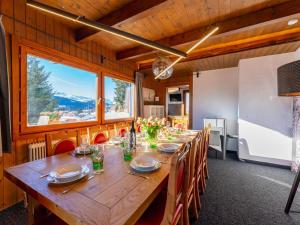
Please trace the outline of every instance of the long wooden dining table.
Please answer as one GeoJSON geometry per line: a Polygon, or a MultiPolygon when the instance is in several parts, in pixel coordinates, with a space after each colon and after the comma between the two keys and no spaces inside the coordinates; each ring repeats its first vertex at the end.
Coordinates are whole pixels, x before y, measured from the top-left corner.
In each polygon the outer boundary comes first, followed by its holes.
{"type": "Polygon", "coordinates": [[[141,147],[136,150],[136,155],[142,155],[146,154],[158,159],[161,163],[161,167],[156,171],[145,174],[149,179],[140,176],[129,174],[130,168],[129,162],[124,161],[122,151],[119,146],[109,145],[105,145],[104,156],[104,172],[98,175],[95,175],[93,179],[84,179],[76,183],[67,185],[49,185],[46,177],[41,177],[41,175],[47,174],[58,166],[74,163],[81,163],[87,161],[82,158],[77,157],[72,153],[65,153],[26,163],[9,168],[5,170],[5,176],[28,194],[33,199],[44,206],[68,224],[102,225],[133,224],[136,222],[166,184],[170,168],[170,159],[173,154],[163,153],[159,151],[141,147]],[[69,193],[62,194],[66,188],[70,189],[69,193]]]}

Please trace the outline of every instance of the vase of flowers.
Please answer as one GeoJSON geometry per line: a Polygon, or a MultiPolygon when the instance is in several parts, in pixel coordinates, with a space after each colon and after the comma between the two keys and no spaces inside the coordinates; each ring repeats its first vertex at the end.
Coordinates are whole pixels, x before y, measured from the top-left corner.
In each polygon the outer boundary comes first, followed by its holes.
{"type": "Polygon", "coordinates": [[[138,118],[137,122],[137,126],[138,125],[142,127],[142,131],[145,135],[145,140],[149,143],[150,147],[150,148],[155,149],[157,148],[157,143],[158,135],[160,128],[164,125],[165,121],[165,119],[161,119],[157,118],[153,119],[154,118],[150,117],[147,119],[138,118]]]}

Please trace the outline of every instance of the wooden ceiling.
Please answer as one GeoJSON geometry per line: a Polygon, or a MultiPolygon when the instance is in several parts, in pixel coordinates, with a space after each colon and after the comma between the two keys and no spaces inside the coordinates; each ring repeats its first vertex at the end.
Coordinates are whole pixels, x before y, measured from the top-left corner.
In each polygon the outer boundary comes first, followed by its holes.
{"type": "MultiPolygon", "coordinates": [[[[240,55],[236,53],[250,49],[254,49],[283,44],[283,43],[300,41],[300,23],[293,26],[288,26],[287,21],[292,18],[300,18],[300,0],[154,0],[150,1],[140,0],[108,0],[104,1],[92,0],[36,0],[40,2],[94,20],[98,21],[154,41],[158,41],[164,44],[184,51],[205,33],[215,23],[220,26],[220,31],[196,49],[186,61],[197,61],[205,58],[227,54],[240,55]]],[[[96,32],[81,26],[62,21],[74,29],[74,34],[79,42],[96,41],[116,51],[116,57],[121,60],[130,60],[136,62],[140,69],[146,69],[150,67],[156,55],[161,53],[104,32],[96,32]]],[[[180,66],[189,66],[190,63],[182,62],[180,66]]],[[[275,52],[277,48],[270,48],[269,54],[272,54],[271,50],[275,52]]]]}

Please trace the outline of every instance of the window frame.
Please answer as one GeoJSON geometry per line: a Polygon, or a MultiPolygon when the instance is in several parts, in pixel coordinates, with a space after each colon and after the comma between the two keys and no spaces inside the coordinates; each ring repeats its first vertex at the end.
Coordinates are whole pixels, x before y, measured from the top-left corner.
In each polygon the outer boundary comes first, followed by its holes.
{"type": "Polygon", "coordinates": [[[59,54],[54,56],[53,54],[25,46],[21,46],[20,51],[20,62],[21,68],[20,90],[19,88],[21,106],[20,107],[20,132],[24,134],[30,133],[50,131],[62,129],[75,128],[93,126],[101,123],[101,101],[98,100],[101,99],[101,90],[102,86],[101,69],[97,68],[89,63],[79,59],[75,61],[71,60],[64,56],[59,54]],[[97,120],[93,121],[81,122],[68,123],[62,124],[44,125],[40,126],[28,126],[27,115],[27,56],[28,54],[42,58],[46,60],[50,60],[62,64],[87,71],[93,73],[95,73],[97,77],[96,81],[97,91],[96,103],[95,105],[97,113],[97,120]]]}
{"type": "Polygon", "coordinates": [[[113,123],[117,122],[126,121],[133,121],[135,117],[136,111],[136,107],[135,109],[136,103],[136,96],[135,98],[136,89],[135,84],[133,80],[129,78],[121,77],[112,73],[104,72],[102,74],[102,84],[101,88],[102,92],[102,107],[101,111],[102,123],[105,124],[113,123]],[[105,77],[115,78],[116,79],[133,84],[134,86],[134,92],[133,105],[134,103],[133,110],[133,116],[128,118],[112,119],[105,119],[105,80],[104,82],[105,77]]]}

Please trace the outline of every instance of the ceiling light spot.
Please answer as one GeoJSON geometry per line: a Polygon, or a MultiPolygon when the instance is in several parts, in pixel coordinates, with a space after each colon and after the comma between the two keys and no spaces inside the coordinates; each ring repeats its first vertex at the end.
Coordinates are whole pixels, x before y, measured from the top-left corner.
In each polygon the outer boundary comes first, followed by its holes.
{"type": "Polygon", "coordinates": [[[298,23],[298,19],[292,19],[288,21],[288,25],[291,26],[297,23],[298,23]]]}

